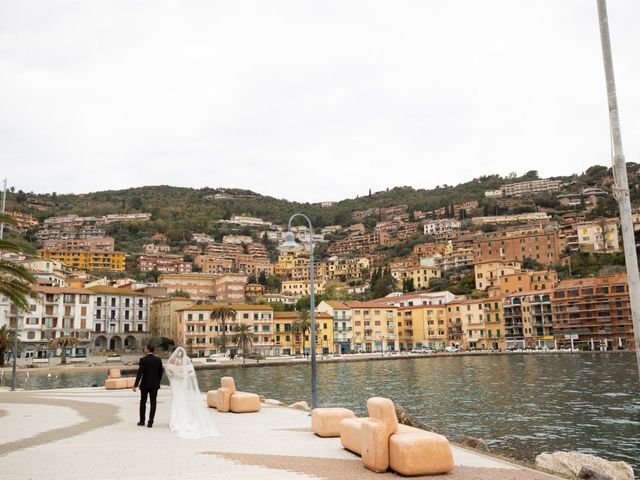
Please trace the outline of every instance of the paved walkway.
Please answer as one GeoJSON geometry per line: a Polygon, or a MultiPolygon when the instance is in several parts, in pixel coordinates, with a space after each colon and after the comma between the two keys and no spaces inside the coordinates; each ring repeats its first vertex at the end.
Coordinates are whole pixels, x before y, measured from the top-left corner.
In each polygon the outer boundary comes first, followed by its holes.
{"type": "MultiPolygon", "coordinates": [[[[156,420],[153,430],[136,426],[139,395],[128,390],[108,392],[102,388],[87,388],[21,392],[0,391],[0,479],[172,479],[270,479],[382,480],[399,477],[392,473],[376,474],[364,469],[358,457],[343,449],[338,439],[323,439],[311,434],[309,413],[289,408],[267,405],[258,413],[237,415],[208,410],[220,430],[222,436],[196,440],[187,440],[176,437],[168,428],[170,393],[165,387],[159,393],[156,420]]],[[[468,450],[454,447],[455,471],[446,475],[420,478],[456,480],[461,479],[476,479],[551,480],[555,477],[468,450]]]]}

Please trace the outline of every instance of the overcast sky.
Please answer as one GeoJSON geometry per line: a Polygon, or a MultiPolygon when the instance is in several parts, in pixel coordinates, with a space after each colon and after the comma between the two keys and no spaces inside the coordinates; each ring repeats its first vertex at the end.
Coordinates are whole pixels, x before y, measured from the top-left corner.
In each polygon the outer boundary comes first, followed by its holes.
{"type": "MultiPolygon", "coordinates": [[[[0,4],[0,177],[24,191],[78,193],[156,184],[245,188],[277,197],[303,201],[338,200],[403,184],[423,188],[465,181],[484,174],[538,170],[543,177],[580,172],[592,164],[610,164],[607,105],[595,0],[550,0],[282,1],[4,0],[0,4]]],[[[640,6],[637,0],[609,0],[609,15],[626,161],[640,162],[640,6]]]]}

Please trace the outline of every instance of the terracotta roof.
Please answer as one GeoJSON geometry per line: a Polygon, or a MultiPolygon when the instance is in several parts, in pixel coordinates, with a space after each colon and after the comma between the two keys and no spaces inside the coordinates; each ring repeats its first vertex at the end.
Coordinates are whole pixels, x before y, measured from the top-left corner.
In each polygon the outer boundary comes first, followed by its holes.
{"type": "Polygon", "coordinates": [[[474,304],[486,302],[491,302],[500,301],[504,298],[501,296],[494,296],[492,297],[487,297],[472,299],[457,299],[453,301],[448,303],[447,305],[455,305],[470,304],[474,304]]]}
{"type": "Polygon", "coordinates": [[[507,294],[504,295],[505,298],[509,298],[527,296],[539,294],[551,294],[555,292],[555,289],[546,289],[544,290],[532,290],[520,292],[511,292],[507,294]]]}
{"type": "Polygon", "coordinates": [[[33,287],[33,290],[38,293],[61,294],[67,293],[72,294],[92,294],[93,292],[87,289],[82,288],[62,287],[52,287],[42,286],[38,285],[33,287]]]}
{"type": "Polygon", "coordinates": [[[195,302],[195,300],[187,298],[181,297],[166,297],[168,298],[164,298],[156,299],[152,302],[155,303],[160,303],[172,301],[195,302]]]}
{"type": "Polygon", "coordinates": [[[345,304],[350,308],[397,308],[392,305],[385,305],[381,303],[375,301],[363,302],[355,301],[345,302],[345,304]]]}
{"type": "Polygon", "coordinates": [[[446,306],[452,304],[450,303],[448,304],[426,305],[416,305],[412,306],[396,307],[400,310],[404,310],[423,309],[444,308],[448,307],[446,306]]]}
{"type": "Polygon", "coordinates": [[[611,283],[627,282],[627,273],[621,273],[616,275],[604,276],[590,277],[578,279],[562,280],[555,289],[560,289],[580,286],[583,285],[605,285],[611,283]]]}
{"type": "MultiPolygon", "coordinates": [[[[274,320],[297,319],[299,312],[293,311],[279,311],[274,313],[274,320]]],[[[334,317],[326,313],[322,312],[317,312],[316,310],[315,315],[315,319],[330,319],[334,317]]]]}
{"type": "Polygon", "coordinates": [[[95,286],[91,287],[87,288],[94,293],[103,294],[127,295],[142,296],[149,296],[148,294],[126,289],[119,288],[106,286],[95,286]]]}
{"type": "Polygon", "coordinates": [[[237,311],[256,310],[263,310],[272,311],[273,307],[266,305],[233,304],[200,304],[194,305],[177,310],[178,311],[212,311],[215,309],[222,307],[227,307],[237,311]]]}
{"type": "Polygon", "coordinates": [[[329,305],[331,307],[335,309],[349,309],[350,307],[344,302],[333,300],[325,300],[325,303],[329,305]]]}

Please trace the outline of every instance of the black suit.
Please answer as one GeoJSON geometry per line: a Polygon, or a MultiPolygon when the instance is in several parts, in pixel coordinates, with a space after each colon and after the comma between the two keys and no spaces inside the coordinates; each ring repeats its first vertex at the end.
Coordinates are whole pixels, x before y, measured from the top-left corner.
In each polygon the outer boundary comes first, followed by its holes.
{"type": "Polygon", "coordinates": [[[139,366],[134,386],[136,388],[139,386],[141,394],[140,405],[140,422],[144,423],[146,410],[147,396],[150,400],[150,406],[149,423],[153,424],[156,408],[157,391],[160,387],[160,383],[163,373],[162,361],[154,355],[150,353],[140,359],[139,366]]]}

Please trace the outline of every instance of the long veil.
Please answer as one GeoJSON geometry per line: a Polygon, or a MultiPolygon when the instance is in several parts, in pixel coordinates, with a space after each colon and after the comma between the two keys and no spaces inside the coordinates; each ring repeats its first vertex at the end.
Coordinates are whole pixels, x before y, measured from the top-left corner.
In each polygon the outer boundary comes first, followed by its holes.
{"type": "Polygon", "coordinates": [[[185,409],[175,416],[180,419],[179,424],[174,426],[179,436],[187,438],[199,438],[220,435],[214,424],[200,390],[194,367],[184,348],[178,347],[170,356],[165,369],[171,383],[173,400],[172,408],[185,409]]]}

